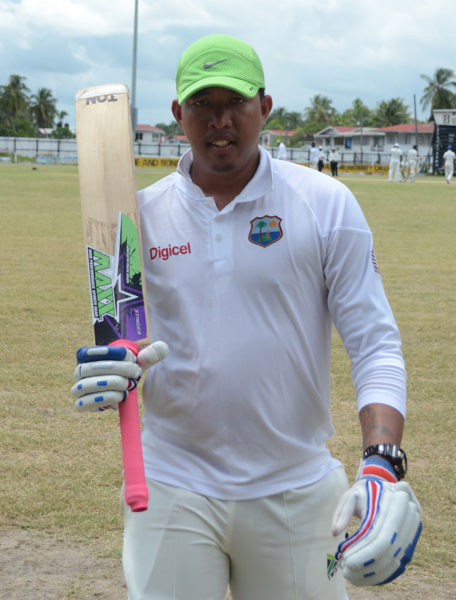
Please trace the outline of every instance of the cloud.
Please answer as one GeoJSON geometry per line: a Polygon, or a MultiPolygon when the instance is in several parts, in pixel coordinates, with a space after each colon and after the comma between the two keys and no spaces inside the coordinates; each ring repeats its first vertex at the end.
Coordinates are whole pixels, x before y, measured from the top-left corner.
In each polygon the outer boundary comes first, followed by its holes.
{"type": "MultiPolygon", "coordinates": [[[[340,112],[349,107],[355,97],[359,97],[372,109],[381,100],[400,97],[411,105],[414,93],[420,97],[424,88],[421,72],[432,75],[437,67],[455,68],[449,59],[452,49],[454,0],[433,0],[432,6],[412,0],[345,0],[281,0],[233,0],[229,3],[215,4],[209,0],[139,0],[137,83],[137,104],[140,122],[152,124],[171,120],[170,103],[175,94],[174,75],[180,53],[194,40],[211,33],[226,33],[234,35],[252,44],[263,61],[268,91],[272,93],[276,106],[284,106],[289,110],[302,111],[316,93],[328,96],[340,112]]],[[[74,94],[80,87],[117,81],[131,84],[133,42],[134,2],[114,2],[107,0],[0,0],[0,85],[5,84],[12,72],[27,77],[27,83],[34,93],[40,87],[49,87],[58,101],[58,108],[69,113],[70,124],[74,125],[74,94]]]]}

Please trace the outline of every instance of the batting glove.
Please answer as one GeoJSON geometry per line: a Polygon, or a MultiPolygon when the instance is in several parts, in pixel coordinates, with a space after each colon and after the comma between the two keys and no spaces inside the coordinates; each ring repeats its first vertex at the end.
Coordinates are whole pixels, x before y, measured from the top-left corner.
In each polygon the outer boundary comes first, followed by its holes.
{"type": "Polygon", "coordinates": [[[348,526],[354,516],[362,521],[357,531],[339,544],[336,555],[344,577],[356,586],[369,586],[380,585],[390,582],[402,574],[412,557],[422,529],[421,514],[421,507],[409,484],[404,481],[398,482],[394,470],[388,461],[379,457],[370,457],[362,461],[358,478],[354,485],[342,496],[333,516],[332,531],[334,536],[340,535],[348,526]]]}
{"type": "Polygon", "coordinates": [[[76,397],[75,408],[79,411],[102,411],[108,409],[117,409],[119,403],[126,399],[128,392],[136,387],[145,369],[165,358],[168,353],[168,346],[163,342],[157,342],[139,351],[137,357],[128,349],[121,346],[107,346],[81,347],[76,354],[78,365],[73,376],[75,383],[71,389],[71,393],[76,397]]]}

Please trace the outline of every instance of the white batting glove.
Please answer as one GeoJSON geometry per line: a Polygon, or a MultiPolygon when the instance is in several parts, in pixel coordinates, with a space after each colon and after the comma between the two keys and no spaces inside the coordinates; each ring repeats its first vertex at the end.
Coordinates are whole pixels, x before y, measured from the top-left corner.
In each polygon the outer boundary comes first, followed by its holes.
{"type": "Polygon", "coordinates": [[[121,346],[97,346],[80,348],[77,352],[78,365],[73,376],[75,383],[71,389],[71,393],[77,398],[74,405],[78,411],[102,411],[108,409],[117,409],[119,403],[126,399],[129,391],[135,388],[144,370],[165,358],[168,353],[168,347],[164,342],[158,341],[139,351],[137,356],[129,350],[121,346]]]}
{"type": "Polygon", "coordinates": [[[357,531],[339,544],[336,555],[344,577],[356,586],[373,586],[388,583],[403,573],[412,556],[422,529],[421,514],[421,507],[409,484],[404,481],[398,482],[392,467],[387,460],[377,457],[370,457],[361,462],[360,477],[355,483],[342,497],[333,515],[332,530],[334,536],[340,535],[348,526],[354,516],[362,521],[357,531]],[[372,472],[372,465],[378,466],[378,472],[389,471],[386,479],[380,476],[363,475],[363,467],[368,466],[366,470],[372,472]]]}

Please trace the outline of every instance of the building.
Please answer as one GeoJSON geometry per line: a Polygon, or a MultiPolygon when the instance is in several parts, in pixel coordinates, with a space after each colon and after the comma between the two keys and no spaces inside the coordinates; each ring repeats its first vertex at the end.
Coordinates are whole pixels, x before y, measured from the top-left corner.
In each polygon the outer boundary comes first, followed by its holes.
{"type": "Polygon", "coordinates": [[[330,125],[322,130],[315,134],[314,139],[317,146],[344,148],[351,149],[351,135],[353,131],[356,131],[357,127],[343,126],[334,126],[330,125]]]}
{"type": "Polygon", "coordinates": [[[186,136],[187,135],[180,135],[174,134],[169,136],[168,136],[167,140],[169,143],[188,144],[188,140],[186,136]]]}
{"type": "Polygon", "coordinates": [[[438,172],[442,169],[443,155],[449,145],[453,145],[453,151],[456,147],[456,109],[437,109],[433,111],[433,117],[435,125],[435,129],[432,141],[433,161],[433,171],[438,172]]]}
{"type": "Polygon", "coordinates": [[[164,140],[167,134],[160,128],[144,124],[137,124],[135,131],[135,141],[142,142],[146,144],[151,143],[156,143],[164,140]]]}
{"type": "Polygon", "coordinates": [[[359,153],[388,152],[394,144],[398,143],[403,150],[407,150],[415,145],[423,152],[430,148],[434,131],[434,123],[400,124],[381,128],[365,127],[361,126],[356,127],[329,126],[315,134],[314,138],[317,145],[325,148],[336,147],[340,149],[359,153]]]}
{"type": "Polygon", "coordinates": [[[434,123],[430,123],[404,124],[394,125],[376,130],[384,134],[384,151],[388,151],[397,142],[403,150],[407,150],[416,144],[422,153],[431,146],[432,139],[434,131],[434,123]]]}
{"type": "Polygon", "coordinates": [[[287,145],[287,139],[295,134],[297,130],[284,130],[268,129],[260,132],[259,142],[261,146],[266,147],[276,147],[281,140],[287,145]]]}

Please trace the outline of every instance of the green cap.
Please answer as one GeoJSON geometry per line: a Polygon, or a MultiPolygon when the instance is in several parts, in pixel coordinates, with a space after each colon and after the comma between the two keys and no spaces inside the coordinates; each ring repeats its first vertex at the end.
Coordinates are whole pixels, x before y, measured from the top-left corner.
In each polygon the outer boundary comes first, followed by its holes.
{"type": "Polygon", "coordinates": [[[197,91],[207,87],[223,87],[234,90],[240,94],[250,98],[254,97],[260,88],[265,88],[263,68],[260,60],[253,47],[234,37],[221,34],[213,34],[202,38],[190,45],[181,56],[176,75],[176,86],[179,104],[181,104],[197,91]]]}

